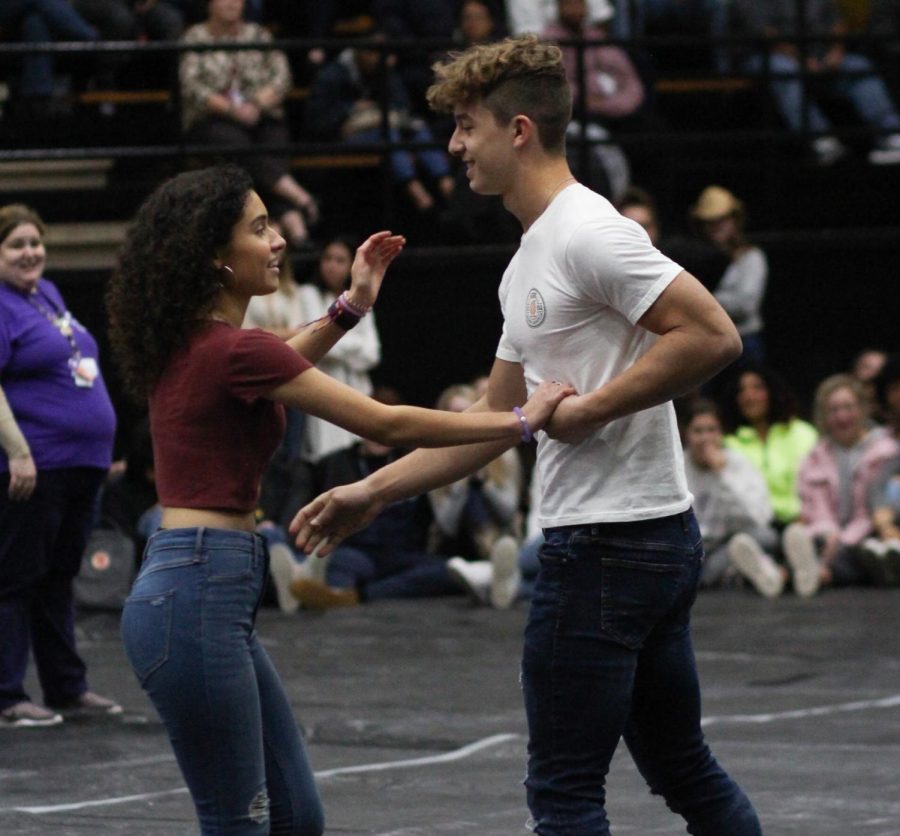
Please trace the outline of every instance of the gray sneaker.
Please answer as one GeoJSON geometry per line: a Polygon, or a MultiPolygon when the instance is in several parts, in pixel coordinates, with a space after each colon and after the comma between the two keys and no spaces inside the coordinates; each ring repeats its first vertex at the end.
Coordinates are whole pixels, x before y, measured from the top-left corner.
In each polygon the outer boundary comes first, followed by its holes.
{"type": "Polygon", "coordinates": [[[0,726],[20,728],[54,726],[63,722],[63,717],[59,714],[37,705],[29,701],[23,701],[3,709],[0,713],[0,726]]]}
{"type": "Polygon", "coordinates": [[[751,536],[745,533],[738,533],[730,539],[727,548],[728,557],[739,573],[765,598],[774,599],[782,593],[784,584],[784,576],[776,563],[751,536]]]}

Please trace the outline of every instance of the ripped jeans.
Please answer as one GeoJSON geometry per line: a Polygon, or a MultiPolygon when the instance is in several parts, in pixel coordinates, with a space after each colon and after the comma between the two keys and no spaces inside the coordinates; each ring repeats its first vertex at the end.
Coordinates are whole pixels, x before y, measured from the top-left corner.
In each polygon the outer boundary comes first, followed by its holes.
{"type": "Polygon", "coordinates": [[[605,807],[605,780],[613,754],[622,737],[650,788],[687,821],[687,832],[699,836],[761,836],[760,824],[747,797],[719,765],[706,745],[701,728],[700,690],[688,623],[702,567],[702,540],[692,511],[663,518],[631,522],[548,528],[539,555],[541,565],[525,635],[522,677],[529,731],[527,794],[534,832],[544,836],[603,836],[610,833],[605,807]]]}
{"type": "Polygon", "coordinates": [[[286,834],[293,836],[319,836],[323,831],[323,813],[308,758],[288,700],[273,665],[257,639],[254,623],[268,568],[268,555],[264,539],[256,533],[205,528],[185,528],[157,531],[147,542],[143,563],[123,611],[122,632],[126,653],[139,681],[154,704],[168,732],[179,765],[193,799],[204,836],[286,834]]]}

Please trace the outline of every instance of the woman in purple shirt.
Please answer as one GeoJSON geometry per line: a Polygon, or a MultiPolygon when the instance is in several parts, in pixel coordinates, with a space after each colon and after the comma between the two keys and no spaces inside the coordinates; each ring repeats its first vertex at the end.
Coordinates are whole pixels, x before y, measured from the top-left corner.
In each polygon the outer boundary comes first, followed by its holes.
{"type": "Polygon", "coordinates": [[[121,713],[120,705],[87,689],[86,668],[75,647],[72,587],[90,531],[94,501],[110,465],[116,418],[100,372],[96,341],[68,310],[56,286],[41,276],[45,265],[44,224],[27,206],[12,204],[0,209],[0,544],[0,725],[18,727],[56,725],[64,718],[59,711],[121,713]],[[32,702],[23,686],[30,649],[34,656],[47,709],[32,702]]]}

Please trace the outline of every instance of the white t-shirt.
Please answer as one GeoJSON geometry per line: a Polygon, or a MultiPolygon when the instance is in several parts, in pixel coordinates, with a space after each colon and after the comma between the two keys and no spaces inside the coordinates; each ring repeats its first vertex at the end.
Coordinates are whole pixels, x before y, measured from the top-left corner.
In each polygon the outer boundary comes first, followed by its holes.
{"type": "MultiPolygon", "coordinates": [[[[521,238],[520,247],[504,273],[499,293],[505,323],[497,352],[498,359],[522,364],[529,393],[545,378],[570,382],[581,394],[596,390],[634,364],[654,343],[657,336],[635,324],[682,269],[653,247],[641,226],[621,216],[606,199],[577,183],[563,189],[521,238]]],[[[538,518],[542,527],[660,518],[689,509],[691,500],[686,484],[682,454],[673,405],[669,402],[610,422],[578,445],[557,442],[539,432],[537,465],[543,490],[538,518]]]]}

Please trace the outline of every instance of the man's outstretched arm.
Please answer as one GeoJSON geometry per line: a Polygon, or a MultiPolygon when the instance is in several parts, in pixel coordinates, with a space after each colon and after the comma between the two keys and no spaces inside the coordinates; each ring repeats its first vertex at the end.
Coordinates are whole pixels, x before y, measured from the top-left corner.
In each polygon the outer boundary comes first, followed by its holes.
{"type": "MultiPolygon", "coordinates": [[[[508,441],[500,441],[437,449],[419,449],[391,464],[379,469],[363,480],[333,489],[321,495],[299,511],[290,525],[297,547],[309,554],[318,549],[319,556],[327,556],[340,541],[369,524],[388,504],[404,498],[415,496],[456,481],[477,471],[512,446],[508,441]]],[[[492,369],[487,394],[472,406],[470,410],[505,411],[523,403],[527,397],[522,365],[497,359],[492,369]]]]}

